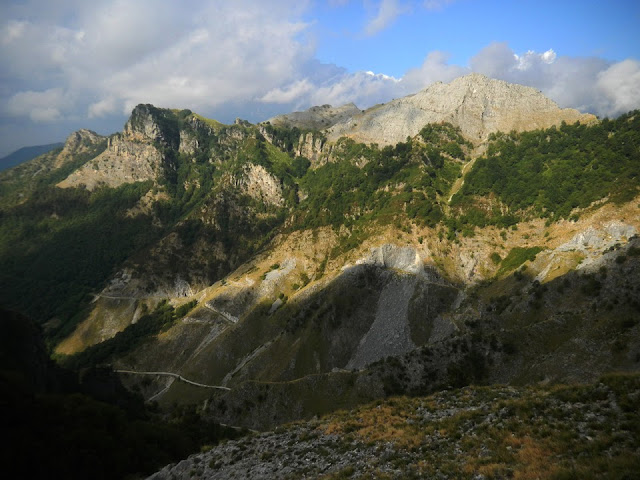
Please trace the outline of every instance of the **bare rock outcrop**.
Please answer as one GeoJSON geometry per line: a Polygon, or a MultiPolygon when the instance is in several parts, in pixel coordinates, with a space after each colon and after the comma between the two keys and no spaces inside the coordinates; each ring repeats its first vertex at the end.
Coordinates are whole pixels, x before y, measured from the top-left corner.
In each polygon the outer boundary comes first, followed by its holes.
{"type": "Polygon", "coordinates": [[[66,163],[75,156],[84,154],[90,151],[94,147],[106,138],[88,129],[81,129],[70,134],[66,140],[62,150],[55,159],[54,168],[58,168],[66,163]]]}
{"type": "Polygon", "coordinates": [[[177,148],[180,141],[180,136],[176,125],[174,130],[169,122],[162,122],[163,111],[150,105],[138,105],[133,111],[121,134],[116,134],[110,137],[105,151],[79,169],[70,174],[67,178],[57,185],[62,188],[84,185],[88,190],[92,190],[101,185],[116,187],[123,184],[149,180],[156,180],[161,171],[163,156],[158,147],[166,146],[177,148]]]}
{"type": "Polygon", "coordinates": [[[291,128],[296,127],[300,129],[322,130],[330,127],[338,123],[346,121],[355,115],[359,114],[362,112],[353,102],[339,107],[333,107],[329,105],[315,106],[305,111],[279,115],[266,121],[276,126],[283,126],[291,128]]]}
{"type": "Polygon", "coordinates": [[[109,138],[107,149],[100,155],[72,173],[64,180],[57,185],[62,188],[84,185],[88,190],[92,190],[101,185],[116,187],[122,184],[156,179],[160,169],[162,160],[162,155],[154,145],[148,143],[133,141],[121,134],[117,134],[109,138]]]}
{"type": "Polygon", "coordinates": [[[241,188],[246,194],[255,199],[270,205],[279,206],[283,205],[284,199],[282,193],[282,188],[278,180],[272,175],[261,165],[247,164],[244,169],[244,176],[237,180],[237,186],[241,188]]]}
{"type": "Polygon", "coordinates": [[[459,127],[467,138],[477,143],[484,141],[493,132],[525,131],[558,125],[562,122],[573,123],[579,121],[585,123],[596,121],[596,117],[573,109],[560,109],[557,104],[533,88],[492,79],[476,73],[454,79],[450,84],[438,82],[415,94],[377,106],[334,125],[329,130],[329,140],[335,141],[343,135],[361,142],[388,145],[403,141],[409,136],[414,137],[426,123],[448,122],[459,127]]]}
{"type": "Polygon", "coordinates": [[[326,138],[322,136],[310,132],[302,135],[301,133],[296,154],[305,157],[315,163],[319,158],[326,143],[326,138]]]}

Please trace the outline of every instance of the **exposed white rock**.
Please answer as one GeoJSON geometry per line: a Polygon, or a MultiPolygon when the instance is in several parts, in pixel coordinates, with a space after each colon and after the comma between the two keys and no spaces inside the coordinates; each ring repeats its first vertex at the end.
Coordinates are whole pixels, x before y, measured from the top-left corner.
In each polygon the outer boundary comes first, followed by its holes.
{"type": "MultiPolygon", "coordinates": [[[[584,271],[590,271],[598,268],[607,261],[607,255],[602,255],[613,247],[628,242],[637,232],[636,227],[617,221],[610,221],[599,228],[591,226],[573,236],[570,240],[551,251],[541,252],[537,257],[534,263],[539,270],[536,279],[541,282],[553,278],[554,271],[560,269],[573,268],[584,271]],[[571,256],[571,252],[579,252],[581,261],[577,266],[575,258],[571,256]]],[[[616,256],[617,252],[611,252],[610,256],[616,256]]]]}
{"type": "Polygon", "coordinates": [[[273,303],[270,308],[268,313],[271,314],[273,313],[284,304],[283,300],[279,298],[277,298],[273,303]]]}
{"type": "Polygon", "coordinates": [[[107,149],[102,153],[71,174],[56,186],[63,188],[84,185],[88,190],[92,190],[101,185],[116,187],[123,184],[156,179],[160,171],[162,156],[158,150],[151,144],[132,140],[119,134],[109,137],[107,149]]]}
{"type": "Polygon", "coordinates": [[[324,137],[316,135],[310,132],[306,134],[301,134],[298,145],[297,155],[305,157],[312,162],[316,162],[319,158],[323,150],[326,140],[324,137]]]}
{"type": "Polygon", "coordinates": [[[85,129],[81,129],[70,134],[66,140],[63,148],[56,158],[54,168],[58,168],[68,161],[74,156],[85,153],[90,149],[105,139],[106,138],[90,130],[85,129]]]}
{"type": "Polygon", "coordinates": [[[558,247],[557,251],[580,251],[584,253],[595,250],[599,251],[610,247],[621,242],[625,242],[630,238],[637,233],[635,227],[615,221],[613,221],[604,225],[602,229],[597,229],[590,225],[586,230],[577,234],[570,240],[564,244],[558,247]]]}
{"type": "Polygon", "coordinates": [[[390,244],[386,244],[381,246],[372,248],[369,255],[362,259],[356,261],[357,265],[367,264],[387,268],[395,269],[407,273],[418,274],[424,270],[423,262],[417,250],[411,247],[400,247],[390,244]]]}
{"type": "Polygon", "coordinates": [[[414,293],[416,282],[416,277],[412,275],[403,275],[392,279],[384,288],[380,294],[377,306],[375,319],[368,332],[363,336],[355,353],[346,366],[347,369],[358,369],[390,355],[401,355],[415,348],[414,344],[411,339],[408,315],[409,303],[414,293]]]}
{"type": "Polygon", "coordinates": [[[249,164],[244,167],[244,176],[239,182],[239,186],[250,196],[255,199],[271,205],[280,206],[283,204],[284,200],[282,193],[282,188],[279,181],[264,168],[261,165],[249,164]]]}
{"type": "Polygon", "coordinates": [[[182,129],[180,132],[180,139],[179,152],[185,154],[190,155],[194,154],[199,147],[198,139],[191,133],[182,129]]]}
{"type": "Polygon", "coordinates": [[[498,131],[508,132],[512,130],[523,131],[559,125],[563,121],[568,123],[596,121],[596,117],[570,109],[561,109],[551,100],[535,89],[485,77],[476,73],[454,79],[450,84],[438,82],[415,94],[377,106],[334,125],[329,131],[329,140],[335,141],[343,135],[362,142],[383,145],[395,144],[417,134],[424,125],[430,123],[449,122],[460,128],[465,136],[476,143],[486,139],[490,133],[498,131]]]}
{"type": "Polygon", "coordinates": [[[297,264],[297,260],[293,257],[289,257],[282,261],[278,268],[270,271],[265,275],[264,279],[261,283],[259,289],[259,296],[264,297],[273,294],[280,285],[286,280],[288,275],[294,270],[297,264]]]}

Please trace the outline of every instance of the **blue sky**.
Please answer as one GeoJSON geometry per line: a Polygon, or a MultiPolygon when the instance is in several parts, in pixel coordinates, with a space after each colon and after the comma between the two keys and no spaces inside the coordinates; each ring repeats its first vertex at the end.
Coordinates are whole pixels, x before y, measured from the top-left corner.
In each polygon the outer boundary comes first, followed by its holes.
{"type": "Polygon", "coordinates": [[[640,1],[333,0],[322,1],[264,0],[134,0],[3,0],[0,13],[0,157],[22,146],[62,141],[71,131],[87,127],[105,135],[122,129],[131,109],[140,102],[164,107],[187,108],[228,123],[238,116],[257,123],[277,114],[327,103],[335,105],[352,102],[363,108],[415,92],[436,81],[448,81],[473,71],[493,77],[536,87],[560,105],[611,117],[640,106],[640,1]]]}
{"type": "Polygon", "coordinates": [[[640,58],[640,2],[592,1],[517,1],[487,1],[459,0],[454,2],[440,2],[440,8],[424,8],[425,2],[395,2],[403,13],[390,18],[385,28],[372,35],[366,35],[366,29],[381,2],[347,2],[342,6],[319,2],[307,17],[310,22],[317,22],[314,29],[318,34],[317,56],[320,61],[346,66],[350,71],[371,70],[399,77],[429,51],[442,50],[449,52],[451,63],[463,65],[483,46],[496,42],[507,42],[516,52],[556,50],[558,54],[570,56],[600,56],[610,60],[623,60],[630,57],[640,58]]]}

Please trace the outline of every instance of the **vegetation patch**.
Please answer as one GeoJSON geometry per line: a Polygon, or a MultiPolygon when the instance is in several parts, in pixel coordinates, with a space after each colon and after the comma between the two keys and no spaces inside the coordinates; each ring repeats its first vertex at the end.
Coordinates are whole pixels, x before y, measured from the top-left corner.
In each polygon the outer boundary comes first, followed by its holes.
{"type": "Polygon", "coordinates": [[[538,253],[542,251],[542,247],[535,246],[535,247],[513,247],[500,263],[500,267],[497,273],[497,277],[516,269],[527,261],[533,261],[538,253]]]}

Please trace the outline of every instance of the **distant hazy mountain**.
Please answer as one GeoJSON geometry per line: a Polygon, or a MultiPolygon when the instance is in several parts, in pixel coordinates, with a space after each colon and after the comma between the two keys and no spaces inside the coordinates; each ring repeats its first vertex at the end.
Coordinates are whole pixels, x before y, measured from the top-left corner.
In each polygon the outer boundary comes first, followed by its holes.
{"type": "Polygon", "coordinates": [[[63,143],[51,143],[53,144],[25,147],[21,148],[14,152],[0,159],[0,171],[11,168],[22,163],[55,149],[63,146],[63,143]]]}

